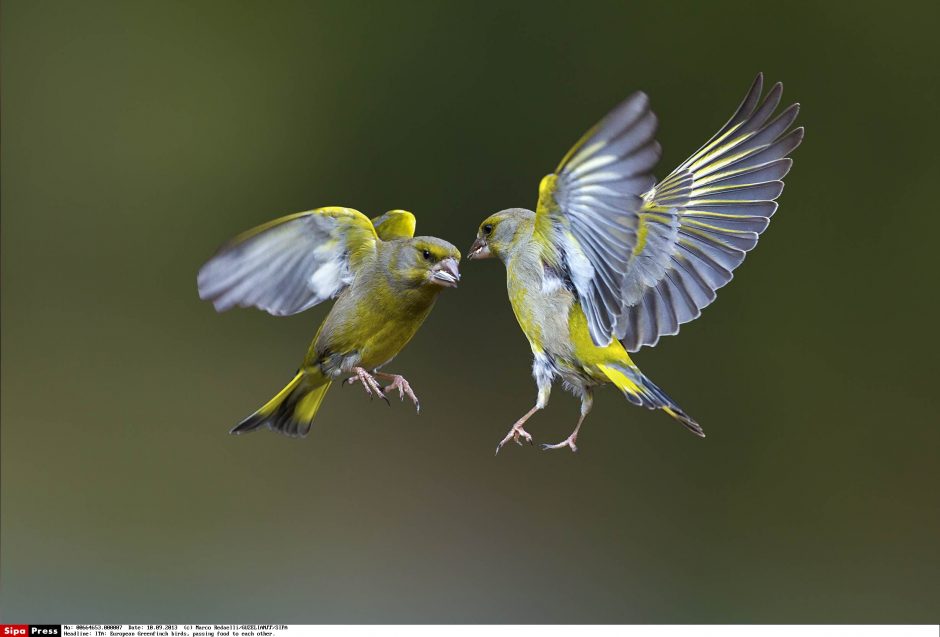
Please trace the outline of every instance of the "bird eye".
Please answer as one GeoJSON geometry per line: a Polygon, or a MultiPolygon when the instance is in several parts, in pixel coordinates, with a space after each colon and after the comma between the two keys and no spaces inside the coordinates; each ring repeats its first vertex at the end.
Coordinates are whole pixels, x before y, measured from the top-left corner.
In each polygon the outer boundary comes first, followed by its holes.
{"type": "Polygon", "coordinates": [[[431,254],[429,250],[425,249],[423,252],[423,256],[425,260],[431,260],[431,254]]]}
{"type": "Polygon", "coordinates": [[[484,235],[489,235],[492,233],[493,227],[491,224],[485,224],[482,229],[484,235]]]}

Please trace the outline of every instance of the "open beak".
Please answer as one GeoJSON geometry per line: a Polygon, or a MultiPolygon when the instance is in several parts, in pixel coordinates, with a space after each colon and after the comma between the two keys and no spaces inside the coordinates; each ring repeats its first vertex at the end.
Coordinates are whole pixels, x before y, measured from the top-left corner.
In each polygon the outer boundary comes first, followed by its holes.
{"type": "Polygon", "coordinates": [[[431,270],[431,281],[436,284],[446,287],[456,287],[460,279],[457,261],[453,258],[447,258],[437,263],[431,270]]]}
{"type": "Polygon", "coordinates": [[[471,246],[467,256],[467,260],[491,258],[492,254],[488,245],[482,237],[478,237],[471,246]]]}

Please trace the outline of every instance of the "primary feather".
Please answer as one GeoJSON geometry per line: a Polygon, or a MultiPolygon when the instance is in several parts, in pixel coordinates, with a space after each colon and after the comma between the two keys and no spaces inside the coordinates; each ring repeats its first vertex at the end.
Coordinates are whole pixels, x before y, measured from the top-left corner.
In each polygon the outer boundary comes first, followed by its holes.
{"type": "Polygon", "coordinates": [[[256,307],[274,315],[291,315],[301,312],[336,296],[351,283],[354,272],[364,260],[374,256],[377,235],[371,221],[355,209],[341,207],[329,207],[285,216],[240,235],[226,245],[200,269],[197,279],[200,298],[211,301],[219,312],[236,307],[256,307]]]}
{"type": "Polygon", "coordinates": [[[639,229],[644,241],[634,247],[623,289],[623,305],[614,335],[622,340],[630,352],[647,345],[654,345],[662,335],[677,334],[681,324],[694,320],[716,296],[716,291],[731,280],[733,271],[742,263],[747,252],[753,249],[777,207],[775,201],[784,188],[783,180],[793,163],[787,156],[801,143],[803,128],[790,129],[800,109],[797,103],[786,108],[776,117],[772,117],[782,97],[782,84],[776,83],[761,102],[763,76],[758,75],[735,114],[711,139],[656,186],[643,195],[644,204],[639,213],[639,229]]]}
{"type": "Polygon", "coordinates": [[[582,138],[562,160],[554,174],[545,177],[541,182],[536,217],[536,234],[545,247],[547,261],[564,260],[570,268],[573,282],[588,319],[588,326],[594,342],[600,346],[609,342],[622,305],[621,290],[628,266],[631,247],[637,243],[638,212],[643,203],[640,195],[654,183],[649,171],[659,158],[660,148],[654,138],[657,122],[645,93],[636,93],[623,102],[582,138]]]}

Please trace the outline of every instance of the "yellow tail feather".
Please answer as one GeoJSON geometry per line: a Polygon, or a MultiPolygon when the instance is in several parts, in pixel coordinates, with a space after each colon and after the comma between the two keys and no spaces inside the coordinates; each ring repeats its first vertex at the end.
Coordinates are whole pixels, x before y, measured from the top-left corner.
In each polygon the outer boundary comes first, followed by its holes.
{"type": "Polygon", "coordinates": [[[292,437],[305,437],[333,380],[323,376],[318,370],[300,370],[288,384],[260,409],[233,428],[229,433],[237,435],[253,431],[261,427],[266,427],[271,430],[292,437]]]}
{"type": "Polygon", "coordinates": [[[704,432],[699,424],[689,416],[668,396],[636,367],[632,366],[612,364],[608,365],[602,364],[598,366],[612,383],[634,404],[652,409],[661,409],[698,436],[705,437],[704,432]]]}

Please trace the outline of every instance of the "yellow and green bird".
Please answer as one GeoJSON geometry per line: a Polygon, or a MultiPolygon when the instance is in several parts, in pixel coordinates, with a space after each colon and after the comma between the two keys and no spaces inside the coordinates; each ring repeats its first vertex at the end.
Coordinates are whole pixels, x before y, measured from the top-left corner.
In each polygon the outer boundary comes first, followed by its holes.
{"type": "Polygon", "coordinates": [[[256,307],[276,316],[294,315],[331,298],[337,300],[320,326],[303,362],[291,381],[273,398],[231,430],[234,435],[253,431],[263,426],[289,436],[306,436],[331,382],[341,377],[350,382],[361,381],[368,395],[384,398],[386,393],[397,390],[402,401],[406,394],[420,411],[419,403],[408,382],[401,376],[380,371],[408,343],[429,314],[441,290],[458,285],[460,252],[450,243],[433,237],[414,237],[415,217],[407,211],[393,210],[371,221],[358,211],[343,207],[327,207],[282,217],[241,234],[225,246],[200,269],[197,279],[199,295],[221,312],[237,306],[256,307]],[[377,379],[390,381],[384,390],[377,379]]]}
{"type": "Polygon", "coordinates": [[[759,73],[733,117],[703,146],[658,184],[651,172],[662,152],[655,138],[657,120],[644,93],[632,94],[587,133],[564,157],[555,172],[542,179],[536,211],[514,208],[499,212],[482,221],[467,259],[497,257],[506,265],[509,300],[534,354],[533,374],[538,388],[537,403],[515,423],[497,447],[497,453],[509,440],[533,442],[523,425],[537,411],[547,406],[553,380],[558,378],[581,399],[581,415],[573,432],[563,441],[543,449],[576,448],[578,432],[593,403],[593,388],[612,382],[633,404],[666,412],[696,434],[705,437],[701,427],[635,366],[628,353],[656,344],[661,336],[676,334],[681,324],[694,320],[724,286],[768,225],[792,162],[787,156],[802,142],[803,128],[790,129],[799,111],[796,103],[774,116],[782,96],[782,84],[776,83],[762,100],[763,78],[759,73]]]}

